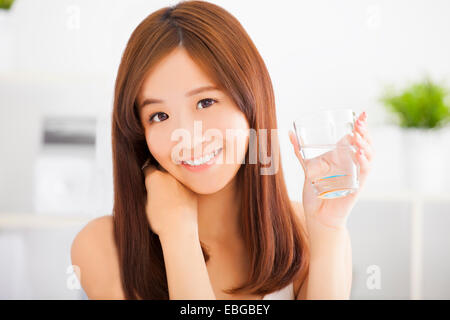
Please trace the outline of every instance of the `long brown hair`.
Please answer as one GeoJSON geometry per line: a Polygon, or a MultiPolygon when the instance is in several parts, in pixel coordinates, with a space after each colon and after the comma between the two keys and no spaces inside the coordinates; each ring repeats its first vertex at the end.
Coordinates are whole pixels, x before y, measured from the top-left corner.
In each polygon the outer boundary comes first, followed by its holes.
{"type": "MultiPolygon", "coordinates": [[[[141,166],[149,157],[156,164],[148,149],[137,109],[136,98],[145,76],[159,60],[178,46],[183,46],[194,61],[227,92],[247,118],[251,129],[277,129],[273,88],[265,64],[247,33],[235,17],[219,6],[205,1],[182,1],[175,5],[157,10],[144,19],[132,33],[122,57],[115,84],[114,108],[112,118],[112,142],[114,185],[114,205],[113,209],[114,233],[118,253],[122,286],[126,299],[169,299],[167,280],[161,245],[158,236],[150,230],[145,209],[146,191],[141,166]]],[[[305,276],[309,266],[309,251],[304,227],[292,207],[286,188],[281,163],[278,163],[278,171],[274,174],[262,175],[259,161],[248,162],[249,149],[237,175],[242,197],[241,210],[241,224],[251,266],[247,281],[238,287],[228,290],[231,294],[241,292],[263,295],[282,288],[291,282],[296,275],[305,276]]],[[[270,151],[273,144],[277,149],[279,144],[268,134],[267,147],[270,151]]],[[[206,263],[209,258],[206,249],[202,246],[206,263]]]]}

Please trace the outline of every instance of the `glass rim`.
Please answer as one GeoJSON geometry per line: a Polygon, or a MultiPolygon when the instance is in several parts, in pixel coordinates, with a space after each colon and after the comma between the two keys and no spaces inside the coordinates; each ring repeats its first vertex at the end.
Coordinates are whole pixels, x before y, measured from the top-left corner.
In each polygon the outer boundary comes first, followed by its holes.
{"type": "Polygon", "coordinates": [[[305,121],[305,120],[313,118],[321,114],[330,114],[334,115],[335,114],[349,112],[352,116],[355,121],[356,119],[356,114],[354,110],[350,108],[341,108],[337,109],[329,108],[323,108],[315,110],[303,112],[301,113],[293,119],[293,124],[297,123],[298,125],[305,121]]]}

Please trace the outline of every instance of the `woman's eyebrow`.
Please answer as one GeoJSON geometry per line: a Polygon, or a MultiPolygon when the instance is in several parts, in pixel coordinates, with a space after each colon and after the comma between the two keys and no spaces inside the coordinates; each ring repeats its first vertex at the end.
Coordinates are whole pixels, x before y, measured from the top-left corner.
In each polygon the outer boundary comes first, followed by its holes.
{"type": "Polygon", "coordinates": [[[209,85],[207,86],[203,86],[196,89],[194,89],[186,93],[185,96],[188,97],[205,91],[218,90],[220,89],[216,86],[209,85]]]}
{"type": "MultiPolygon", "coordinates": [[[[186,93],[185,96],[187,97],[206,91],[218,90],[220,89],[216,86],[208,85],[207,86],[203,86],[192,90],[186,93]]],[[[156,103],[164,103],[164,101],[160,99],[151,98],[147,98],[141,103],[140,108],[143,108],[144,106],[156,103]]]]}

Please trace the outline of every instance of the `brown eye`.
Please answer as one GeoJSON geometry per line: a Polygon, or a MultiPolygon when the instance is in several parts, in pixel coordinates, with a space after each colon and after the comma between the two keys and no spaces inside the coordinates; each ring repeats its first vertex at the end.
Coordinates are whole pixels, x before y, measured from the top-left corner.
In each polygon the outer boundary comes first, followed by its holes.
{"type": "Polygon", "coordinates": [[[206,108],[210,106],[216,102],[218,101],[210,98],[205,98],[207,99],[203,99],[198,102],[197,107],[200,105],[201,105],[201,108],[206,108]]]}
{"type": "Polygon", "coordinates": [[[168,118],[168,116],[167,114],[162,112],[157,112],[159,113],[156,113],[151,116],[150,117],[150,122],[159,122],[163,121],[168,118]]]}

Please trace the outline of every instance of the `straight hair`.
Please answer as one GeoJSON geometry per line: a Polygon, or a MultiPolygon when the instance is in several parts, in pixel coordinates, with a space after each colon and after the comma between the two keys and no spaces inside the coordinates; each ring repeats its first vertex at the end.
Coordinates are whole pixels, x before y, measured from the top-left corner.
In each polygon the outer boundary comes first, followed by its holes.
{"type": "MultiPolygon", "coordinates": [[[[177,47],[182,46],[205,73],[226,91],[246,117],[251,129],[277,129],[273,87],[265,64],[252,41],[237,19],[220,6],[204,1],[181,1],[175,5],[157,10],[145,18],[132,33],[123,53],[116,78],[112,119],[112,144],[114,191],[113,219],[114,223],[114,237],[118,253],[122,288],[126,299],[169,299],[168,285],[161,244],[157,235],[153,233],[149,225],[145,208],[147,196],[141,165],[149,158],[153,164],[158,164],[149,152],[137,107],[137,95],[145,77],[159,61],[177,47]]],[[[236,173],[242,198],[240,206],[240,224],[250,262],[250,272],[246,281],[238,286],[227,290],[228,294],[245,293],[264,295],[287,286],[297,275],[304,279],[308,271],[309,251],[305,228],[295,212],[288,195],[281,164],[275,174],[261,175],[262,164],[258,161],[249,164],[249,149],[244,162],[236,173]]],[[[267,135],[267,149],[279,148],[277,135],[267,135]]],[[[205,246],[201,244],[206,264],[210,257],[205,246]]]]}

